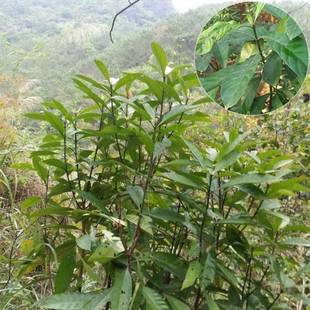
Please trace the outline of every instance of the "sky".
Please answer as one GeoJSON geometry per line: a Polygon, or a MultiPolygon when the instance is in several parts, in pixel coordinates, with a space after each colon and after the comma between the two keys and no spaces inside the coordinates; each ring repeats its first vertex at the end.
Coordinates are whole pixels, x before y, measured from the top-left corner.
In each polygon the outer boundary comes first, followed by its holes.
{"type": "MultiPolygon", "coordinates": [[[[195,8],[202,5],[207,4],[217,3],[222,2],[227,2],[228,4],[233,3],[243,2],[242,0],[238,1],[224,0],[220,1],[216,0],[172,0],[176,9],[180,12],[184,12],[190,9],[195,8]]],[[[297,2],[300,0],[293,0],[291,1],[297,2]]],[[[272,1],[265,1],[269,3],[272,1]]],[[[283,1],[285,0],[281,0],[283,1]]]]}
{"type": "MultiPolygon", "coordinates": [[[[220,2],[217,0],[172,0],[176,9],[180,12],[184,12],[190,9],[195,8],[202,5],[207,4],[215,3],[216,2],[220,2]]],[[[228,0],[224,1],[220,1],[223,2],[232,2],[228,0]]]]}

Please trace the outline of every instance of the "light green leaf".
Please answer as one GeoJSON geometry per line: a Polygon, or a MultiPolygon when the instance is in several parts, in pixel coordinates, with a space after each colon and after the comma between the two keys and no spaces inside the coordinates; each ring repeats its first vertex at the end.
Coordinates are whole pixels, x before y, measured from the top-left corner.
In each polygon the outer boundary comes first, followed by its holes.
{"type": "Polygon", "coordinates": [[[255,23],[257,19],[265,5],[265,3],[256,3],[256,9],[254,19],[254,23],[255,23]]]}
{"type": "Polygon", "coordinates": [[[198,161],[199,163],[203,169],[210,168],[212,167],[212,163],[206,158],[205,158],[197,147],[197,146],[192,143],[189,141],[185,139],[183,139],[184,142],[187,146],[191,152],[198,161]]]}
{"type": "Polygon", "coordinates": [[[238,63],[242,63],[249,58],[254,55],[260,52],[259,51],[256,41],[246,41],[243,46],[241,50],[240,57],[238,63]]]}
{"type": "Polygon", "coordinates": [[[115,250],[115,248],[110,247],[106,247],[106,245],[102,245],[89,257],[88,261],[91,262],[100,262],[98,263],[104,264],[112,260],[118,256],[119,252],[115,250]]]}
{"type": "Polygon", "coordinates": [[[190,262],[185,278],[183,282],[181,290],[192,286],[199,277],[201,270],[201,265],[197,259],[196,261],[194,261],[190,262]]]}
{"type": "Polygon", "coordinates": [[[145,309],[154,310],[169,310],[169,308],[167,304],[155,290],[145,286],[143,288],[143,295],[146,301],[147,308],[145,309]]]}
{"type": "Polygon", "coordinates": [[[127,310],[129,306],[132,292],[132,283],[131,276],[127,268],[122,270],[117,268],[115,270],[115,281],[112,290],[111,310],[127,310]]]}
{"type": "Polygon", "coordinates": [[[95,271],[95,270],[88,265],[83,259],[84,258],[81,258],[83,265],[84,268],[87,273],[91,279],[97,282],[102,285],[104,285],[104,282],[103,281],[95,271]]]}
{"type": "Polygon", "coordinates": [[[234,30],[240,27],[239,23],[236,21],[222,22],[224,21],[217,21],[215,24],[202,31],[199,36],[197,41],[195,53],[198,55],[202,55],[206,54],[211,51],[216,41],[217,41],[224,37],[226,33],[227,33],[232,30],[234,30]]]}
{"type": "Polygon", "coordinates": [[[92,305],[91,309],[88,305],[94,301],[103,300],[106,302],[110,301],[111,289],[105,291],[86,293],[67,293],[52,295],[47,297],[32,305],[31,308],[38,306],[49,309],[64,310],[100,310],[92,305]]]}
{"type": "Polygon", "coordinates": [[[78,246],[82,249],[86,250],[91,251],[91,236],[89,235],[84,235],[78,238],[76,238],[76,242],[78,246]]]}
{"type": "Polygon", "coordinates": [[[58,294],[63,293],[67,290],[70,285],[73,275],[75,267],[76,253],[76,249],[74,248],[64,257],[58,268],[55,279],[55,293],[58,294]]]}
{"type": "Polygon", "coordinates": [[[157,61],[160,66],[163,77],[165,75],[165,71],[167,66],[167,62],[168,62],[166,53],[165,52],[162,47],[158,44],[154,42],[152,42],[151,45],[152,51],[155,56],[157,61]]]}
{"type": "Polygon", "coordinates": [[[48,174],[48,170],[43,166],[39,157],[37,156],[33,156],[32,159],[32,163],[34,168],[38,175],[45,184],[47,181],[48,174]]]}
{"type": "Polygon", "coordinates": [[[21,205],[21,210],[25,210],[31,207],[41,201],[42,198],[37,196],[33,196],[29,198],[28,198],[24,201],[23,202],[21,205]]]}
{"type": "Polygon", "coordinates": [[[241,152],[234,150],[233,150],[227,154],[223,157],[221,159],[216,165],[214,171],[215,172],[219,171],[220,170],[224,169],[228,167],[237,161],[241,155],[241,152]]]}
{"type": "Polygon", "coordinates": [[[128,193],[135,204],[139,207],[143,202],[144,194],[143,189],[139,186],[134,186],[128,185],[126,188],[128,193]]]}
{"type": "Polygon", "coordinates": [[[169,121],[176,120],[176,116],[177,116],[186,112],[194,109],[198,107],[194,106],[182,105],[183,106],[178,106],[174,108],[166,113],[164,115],[159,125],[162,125],[168,123],[169,121]]]}
{"type": "Polygon", "coordinates": [[[108,82],[110,83],[110,75],[108,70],[104,63],[100,60],[95,60],[95,63],[108,82]]]}
{"type": "Polygon", "coordinates": [[[64,134],[64,127],[63,122],[60,117],[59,117],[48,111],[44,111],[44,114],[46,118],[46,121],[48,121],[52,127],[56,129],[63,137],[64,134]]]}
{"type": "Polygon", "coordinates": [[[309,240],[303,238],[295,237],[296,238],[291,238],[287,239],[281,243],[284,243],[282,244],[293,245],[306,247],[310,247],[310,241],[307,241],[309,240]]]}
{"type": "Polygon", "coordinates": [[[161,155],[166,148],[171,146],[171,141],[165,137],[164,138],[161,142],[157,142],[155,143],[154,152],[153,156],[156,157],[161,155]]]}
{"type": "Polygon", "coordinates": [[[85,303],[82,309],[83,310],[101,310],[105,308],[107,304],[107,303],[111,302],[112,289],[108,289],[101,291],[101,290],[92,297],[89,301],[85,303]]]}

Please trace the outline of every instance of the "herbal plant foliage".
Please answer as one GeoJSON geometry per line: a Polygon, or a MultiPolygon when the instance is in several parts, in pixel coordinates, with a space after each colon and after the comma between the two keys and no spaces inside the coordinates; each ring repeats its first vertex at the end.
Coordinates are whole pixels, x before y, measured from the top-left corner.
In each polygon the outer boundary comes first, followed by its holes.
{"type": "Polygon", "coordinates": [[[302,297],[309,306],[309,301],[296,284],[308,269],[300,262],[285,259],[283,253],[289,253],[295,246],[310,247],[310,242],[300,237],[298,227],[290,226],[290,219],[281,210],[281,198],[294,195],[298,191],[308,191],[301,183],[307,178],[289,178],[292,157],[279,152],[275,158],[272,151],[257,153],[252,150],[256,144],[249,133],[240,133],[236,130],[224,133],[226,141],[223,145],[200,137],[190,137],[186,132],[194,125],[208,126],[208,116],[199,110],[211,99],[203,98],[196,101],[191,99],[191,89],[200,85],[195,73],[183,73],[188,66],[169,67],[166,52],[155,42],[151,46],[157,62],[154,67],[160,78],[153,78],[137,73],[126,73],[118,80],[111,78],[106,66],[99,60],[96,64],[104,80],[99,81],[80,75],[73,80],[88,104],[70,112],[58,101],[44,102],[44,113],[26,115],[46,125],[47,132],[38,150],[32,153],[32,165],[22,164],[16,168],[35,170],[46,187],[46,197],[32,197],[23,203],[23,211],[34,224],[33,235],[28,238],[29,249],[27,260],[21,267],[15,278],[16,282],[39,266],[47,266],[46,274],[54,294],[40,300],[32,306],[47,309],[241,309],[270,309],[277,304],[280,308],[289,298],[291,307],[302,297]],[[145,85],[140,92],[132,96],[136,82],[145,85]]]}
{"type": "Polygon", "coordinates": [[[200,34],[196,46],[196,69],[202,86],[211,98],[215,100],[224,108],[242,114],[260,114],[276,110],[284,105],[295,96],[305,79],[308,67],[308,50],[306,41],[300,28],[290,16],[281,10],[271,5],[257,2],[247,2],[230,6],[216,14],[206,25],[200,34]]]}

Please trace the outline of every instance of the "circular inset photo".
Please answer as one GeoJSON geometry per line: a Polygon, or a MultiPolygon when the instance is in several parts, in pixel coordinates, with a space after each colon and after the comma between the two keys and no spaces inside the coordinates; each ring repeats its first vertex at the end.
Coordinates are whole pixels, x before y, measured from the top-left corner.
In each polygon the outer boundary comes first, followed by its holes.
{"type": "Polygon", "coordinates": [[[255,115],[274,111],[288,103],[296,94],[303,83],[308,69],[308,49],[306,40],[298,24],[284,11],[272,5],[258,2],[245,2],[232,5],[220,11],[209,20],[198,37],[195,50],[195,64],[198,77],[203,88],[214,101],[227,110],[242,114],[255,115]]]}

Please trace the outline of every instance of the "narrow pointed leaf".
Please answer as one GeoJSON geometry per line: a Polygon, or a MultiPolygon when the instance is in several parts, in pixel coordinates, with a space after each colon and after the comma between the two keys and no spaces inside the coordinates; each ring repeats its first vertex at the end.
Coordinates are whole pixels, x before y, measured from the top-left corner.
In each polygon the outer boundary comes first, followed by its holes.
{"type": "Polygon", "coordinates": [[[76,252],[75,248],[69,252],[63,259],[58,268],[57,273],[55,279],[55,293],[57,294],[64,293],[68,288],[71,282],[73,275],[75,267],[75,263],[76,257],[75,258],[76,253],[74,252],[76,252]]]}
{"type": "Polygon", "coordinates": [[[165,294],[165,296],[168,301],[169,305],[170,305],[172,310],[190,310],[191,308],[186,304],[182,301],[174,297],[165,294]]]}
{"type": "Polygon", "coordinates": [[[181,290],[192,286],[199,277],[201,270],[201,265],[197,259],[196,261],[190,262],[185,278],[183,282],[181,290]]]}
{"type": "Polygon", "coordinates": [[[163,77],[165,75],[165,71],[167,66],[167,62],[168,62],[166,53],[165,52],[161,46],[155,42],[152,42],[151,45],[152,51],[155,56],[157,61],[160,66],[162,73],[163,77]]]}
{"type": "Polygon", "coordinates": [[[111,310],[127,310],[129,306],[132,292],[132,282],[130,274],[127,268],[123,270],[119,269],[115,269],[115,281],[112,289],[112,293],[111,310]]]}
{"type": "Polygon", "coordinates": [[[95,60],[95,63],[101,72],[105,77],[108,82],[110,83],[110,76],[109,72],[104,63],[100,60],[95,60]]]}
{"type": "Polygon", "coordinates": [[[143,289],[143,295],[146,301],[147,307],[147,309],[156,310],[169,310],[169,308],[167,304],[166,303],[156,291],[148,287],[144,286],[143,289]]]}

